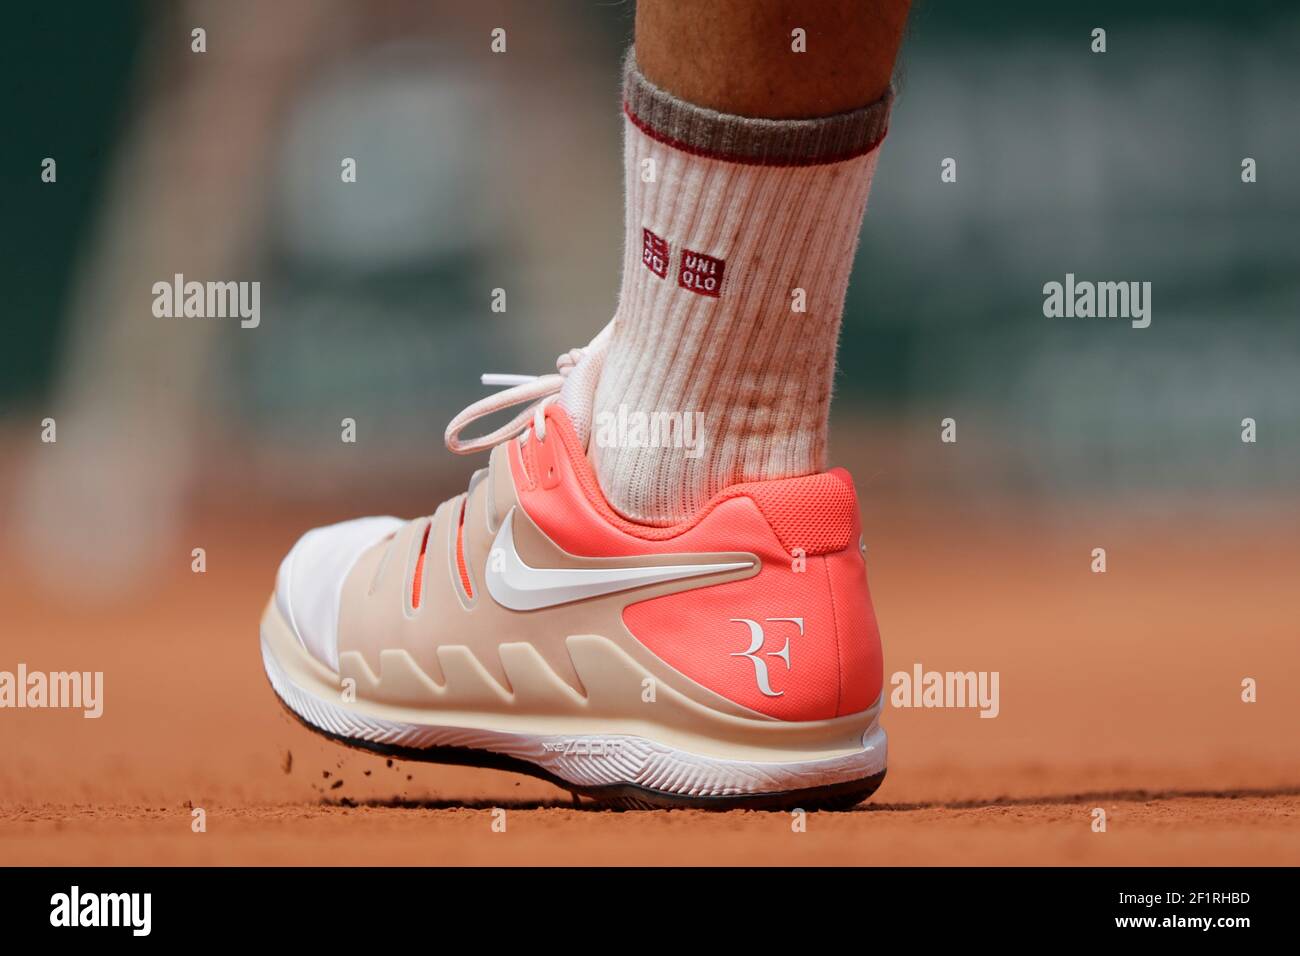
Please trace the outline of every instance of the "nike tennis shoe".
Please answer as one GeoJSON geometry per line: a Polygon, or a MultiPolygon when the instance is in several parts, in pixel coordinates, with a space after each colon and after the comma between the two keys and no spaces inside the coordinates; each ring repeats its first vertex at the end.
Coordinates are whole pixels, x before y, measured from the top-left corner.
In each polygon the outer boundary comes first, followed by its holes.
{"type": "Polygon", "coordinates": [[[261,623],[261,648],[269,681],[282,703],[308,727],[337,741],[384,755],[527,772],[575,793],[624,808],[805,809],[849,807],[875,792],[886,771],[886,741],[878,722],[882,698],[882,650],[868,589],[855,490],[846,471],[729,486],[689,521],[674,527],[648,527],[625,520],[606,503],[589,463],[584,439],[556,393],[585,350],[561,356],[558,376],[484,376],[485,382],[511,387],[469,408],[448,427],[448,446],[463,452],[495,442],[487,467],[474,474],[467,490],[421,519],[366,518],[308,531],[284,559],[261,623]],[[478,417],[524,401],[535,404],[483,440],[461,441],[458,430],[478,417]]]}

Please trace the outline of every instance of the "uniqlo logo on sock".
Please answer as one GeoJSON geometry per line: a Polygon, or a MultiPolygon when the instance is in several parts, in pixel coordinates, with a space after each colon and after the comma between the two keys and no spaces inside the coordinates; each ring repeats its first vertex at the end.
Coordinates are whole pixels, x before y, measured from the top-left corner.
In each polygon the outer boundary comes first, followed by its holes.
{"type": "Polygon", "coordinates": [[[643,262],[650,270],[661,278],[666,278],[669,264],[669,247],[667,241],[659,237],[647,228],[643,228],[643,262]]]}
{"type": "Polygon", "coordinates": [[[707,296],[720,297],[725,264],[724,260],[687,250],[683,250],[678,277],[679,287],[707,296]]]}

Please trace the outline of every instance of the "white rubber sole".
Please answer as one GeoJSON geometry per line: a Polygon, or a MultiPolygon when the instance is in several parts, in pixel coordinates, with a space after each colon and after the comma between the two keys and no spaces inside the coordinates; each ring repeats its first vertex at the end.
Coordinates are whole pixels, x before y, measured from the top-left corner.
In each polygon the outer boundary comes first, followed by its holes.
{"type": "Polygon", "coordinates": [[[584,734],[571,718],[555,733],[467,726],[474,716],[461,713],[435,716],[455,723],[393,718],[394,707],[363,700],[347,701],[305,670],[308,665],[318,674],[322,668],[296,644],[289,645],[264,618],[261,644],[264,667],[272,687],[284,705],[306,725],[337,741],[376,752],[434,761],[496,767],[538,775],[574,792],[625,807],[778,808],[845,807],[863,800],[882,782],[886,764],[886,737],[877,723],[879,705],[869,716],[858,746],[846,753],[795,760],[730,759],[687,750],[643,734],[616,732],[594,727],[584,734]]]}

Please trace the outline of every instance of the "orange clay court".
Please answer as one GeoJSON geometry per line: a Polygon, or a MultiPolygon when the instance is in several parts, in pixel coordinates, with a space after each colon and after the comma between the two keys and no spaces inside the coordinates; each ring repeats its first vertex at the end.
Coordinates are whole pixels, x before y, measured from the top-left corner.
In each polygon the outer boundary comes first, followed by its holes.
{"type": "Polygon", "coordinates": [[[1300,639],[1295,513],[1209,514],[1199,527],[1088,503],[1069,509],[1069,520],[1003,505],[974,509],[863,488],[871,581],[885,641],[886,677],[903,669],[998,670],[1001,714],[990,721],[971,711],[886,708],[891,763],[883,788],[852,812],[810,814],[802,834],[782,812],[598,811],[541,781],[497,771],[397,762],[341,748],[309,733],[281,710],[259,661],[257,623],[280,557],[302,529],[352,512],[290,512],[245,500],[208,501],[182,539],[207,547],[208,571],[191,574],[186,542],[173,569],[128,602],[97,605],[60,600],[5,553],[1,590],[3,668],[104,670],[104,716],[88,721],[79,712],[14,710],[3,715],[5,757],[0,767],[0,862],[7,864],[1291,864],[1300,863],[1300,639]],[[1091,574],[1088,555],[1099,540],[1109,551],[1108,573],[1091,574]],[[1242,703],[1241,680],[1258,680],[1258,702],[1242,703]],[[206,810],[206,833],[191,832],[191,806],[206,810]],[[506,833],[493,832],[493,807],[506,809],[506,833]],[[1106,812],[1107,832],[1092,832],[1093,810],[1106,812]]]}

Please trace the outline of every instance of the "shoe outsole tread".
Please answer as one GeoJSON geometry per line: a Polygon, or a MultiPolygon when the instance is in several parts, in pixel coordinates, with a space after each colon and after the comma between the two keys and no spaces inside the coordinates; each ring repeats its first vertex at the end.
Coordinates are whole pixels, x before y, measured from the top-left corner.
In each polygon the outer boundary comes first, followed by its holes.
{"type": "Polygon", "coordinates": [[[316,726],[303,718],[277,694],[277,700],[296,721],[316,734],[356,750],[396,759],[509,771],[542,779],[578,797],[585,797],[613,810],[661,810],[684,809],[715,811],[745,810],[762,811],[830,811],[850,809],[874,794],[884,780],[885,770],[864,778],[816,787],[770,793],[727,795],[692,795],[666,792],[634,784],[587,786],[575,785],[526,760],[481,749],[452,746],[417,748],[363,740],[334,733],[316,726]]]}

